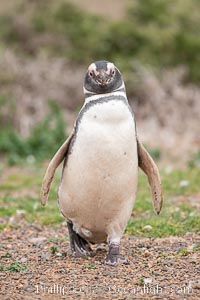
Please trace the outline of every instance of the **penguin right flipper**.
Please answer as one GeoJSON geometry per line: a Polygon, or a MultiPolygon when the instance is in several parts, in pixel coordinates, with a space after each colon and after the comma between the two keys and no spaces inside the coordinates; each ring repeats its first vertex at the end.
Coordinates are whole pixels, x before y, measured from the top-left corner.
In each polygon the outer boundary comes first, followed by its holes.
{"type": "Polygon", "coordinates": [[[41,197],[41,203],[42,205],[46,205],[50,188],[55,172],[57,168],[66,156],[68,152],[71,141],[74,135],[74,129],[71,134],[70,134],[68,138],[62,145],[58,150],[50,162],[47,169],[43,180],[40,197],[41,197]]]}
{"type": "Polygon", "coordinates": [[[151,188],[152,196],[153,203],[155,212],[158,214],[160,213],[162,207],[163,201],[162,189],[160,175],[159,176],[159,171],[155,163],[150,155],[139,140],[137,137],[138,157],[138,164],[139,166],[147,176],[148,178],[149,184],[151,188]]]}

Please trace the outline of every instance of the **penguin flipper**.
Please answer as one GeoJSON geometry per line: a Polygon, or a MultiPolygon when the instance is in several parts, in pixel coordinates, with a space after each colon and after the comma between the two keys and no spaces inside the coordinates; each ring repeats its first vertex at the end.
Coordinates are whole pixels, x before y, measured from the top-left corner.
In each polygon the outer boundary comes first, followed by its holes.
{"type": "Polygon", "coordinates": [[[138,158],[138,164],[139,166],[147,176],[148,177],[148,181],[151,188],[152,198],[155,212],[158,214],[160,213],[162,207],[163,201],[162,189],[160,176],[159,171],[155,163],[150,155],[139,140],[137,138],[138,158]]]}
{"type": "Polygon", "coordinates": [[[74,135],[74,129],[71,134],[70,134],[68,138],[62,145],[58,150],[54,156],[51,160],[46,171],[42,184],[40,196],[42,205],[46,205],[50,188],[55,172],[57,168],[66,156],[70,145],[70,143],[74,135]]]}

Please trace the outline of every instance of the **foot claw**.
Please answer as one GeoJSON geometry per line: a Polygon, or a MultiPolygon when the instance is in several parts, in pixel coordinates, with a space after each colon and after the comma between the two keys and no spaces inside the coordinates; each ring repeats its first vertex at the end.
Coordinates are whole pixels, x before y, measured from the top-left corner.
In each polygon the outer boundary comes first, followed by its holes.
{"type": "Polygon", "coordinates": [[[117,244],[111,243],[109,246],[109,252],[107,257],[104,262],[105,264],[113,266],[116,266],[120,264],[130,264],[130,261],[126,258],[120,255],[119,252],[119,244],[117,244]]]}
{"type": "Polygon", "coordinates": [[[114,256],[107,255],[109,256],[105,259],[104,263],[111,266],[116,266],[120,264],[126,264],[126,265],[130,264],[130,260],[120,255],[112,255],[114,256]]]}
{"type": "Polygon", "coordinates": [[[89,257],[94,256],[94,253],[91,249],[90,251],[82,248],[77,247],[77,245],[75,245],[75,250],[71,251],[73,257],[89,257]]]}

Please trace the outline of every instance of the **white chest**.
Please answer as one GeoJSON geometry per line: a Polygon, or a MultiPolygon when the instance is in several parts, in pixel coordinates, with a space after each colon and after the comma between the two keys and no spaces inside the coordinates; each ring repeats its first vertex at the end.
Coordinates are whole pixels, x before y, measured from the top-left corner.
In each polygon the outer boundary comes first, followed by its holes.
{"type": "Polygon", "coordinates": [[[59,191],[59,203],[62,211],[78,228],[83,226],[92,231],[100,231],[105,232],[114,221],[112,220],[119,220],[120,228],[124,228],[131,213],[132,208],[137,186],[137,178],[138,166],[136,137],[134,120],[128,106],[122,101],[110,101],[108,102],[93,105],[85,111],[81,119],[77,124],[78,128],[75,141],[68,159],[67,164],[63,172],[63,176],[59,191]]]}
{"type": "Polygon", "coordinates": [[[78,125],[78,130],[73,152],[74,151],[83,153],[86,154],[92,158],[92,153],[96,155],[95,160],[105,155],[105,154],[113,156],[119,156],[121,155],[120,151],[126,151],[135,144],[135,125],[134,121],[133,116],[130,111],[128,106],[122,101],[110,101],[108,102],[96,104],[90,107],[84,114],[78,125]]]}

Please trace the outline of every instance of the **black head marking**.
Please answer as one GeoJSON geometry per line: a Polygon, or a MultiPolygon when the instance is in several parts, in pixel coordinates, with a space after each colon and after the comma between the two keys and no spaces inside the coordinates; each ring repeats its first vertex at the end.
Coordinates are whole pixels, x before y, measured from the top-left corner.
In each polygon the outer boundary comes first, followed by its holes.
{"type": "Polygon", "coordinates": [[[122,85],[123,81],[120,73],[113,63],[106,61],[96,61],[89,66],[85,76],[84,87],[86,90],[95,94],[109,93],[118,88],[122,85]]]}

